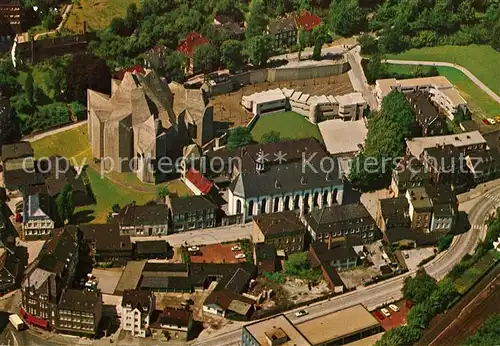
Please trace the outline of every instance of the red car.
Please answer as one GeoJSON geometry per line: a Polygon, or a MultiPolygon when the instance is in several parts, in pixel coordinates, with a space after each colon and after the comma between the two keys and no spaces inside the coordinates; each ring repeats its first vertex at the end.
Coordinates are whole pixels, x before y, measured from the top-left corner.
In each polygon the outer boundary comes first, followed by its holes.
{"type": "Polygon", "coordinates": [[[375,317],[379,320],[384,320],[385,318],[379,311],[375,311],[374,313],[375,317]]]}
{"type": "Polygon", "coordinates": [[[490,125],[489,121],[487,119],[483,119],[483,123],[487,125],[490,125]]]}

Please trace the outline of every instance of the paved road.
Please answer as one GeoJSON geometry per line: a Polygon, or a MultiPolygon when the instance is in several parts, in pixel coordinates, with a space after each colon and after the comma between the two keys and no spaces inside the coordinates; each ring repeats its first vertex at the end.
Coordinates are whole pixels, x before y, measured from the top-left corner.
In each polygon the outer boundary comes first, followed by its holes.
{"type": "Polygon", "coordinates": [[[470,79],[481,89],[485,92],[498,103],[500,104],[500,96],[495,93],[482,82],[473,74],[469,70],[462,66],[455,64],[446,62],[424,61],[399,60],[398,60],[388,59],[383,61],[391,64],[414,65],[439,66],[450,67],[456,68],[462,72],[470,79]]]}
{"type": "Polygon", "coordinates": [[[36,40],[40,38],[42,36],[46,36],[60,31],[66,22],[69,15],[73,6],[74,5],[70,4],[68,5],[67,5],[63,14],[62,17],[61,21],[55,30],[50,31],[36,34],[34,37],[34,40],[36,40]]]}
{"type": "Polygon", "coordinates": [[[46,137],[62,132],[87,124],[87,120],[86,120],[75,123],[71,124],[70,124],[66,126],[51,130],[41,133],[33,135],[29,135],[21,139],[29,142],[33,142],[46,137]]]}
{"type": "MultiPolygon", "coordinates": [[[[482,233],[482,227],[487,217],[500,203],[495,199],[482,196],[477,198],[474,206],[470,209],[469,216],[469,221],[472,227],[468,232],[455,237],[453,243],[447,251],[439,255],[432,261],[425,266],[426,271],[431,275],[437,279],[441,279],[451,270],[454,265],[460,261],[465,254],[472,253],[482,233]]],[[[414,270],[405,274],[389,280],[371,286],[365,287],[325,301],[310,305],[307,309],[310,315],[300,318],[300,322],[304,322],[310,319],[317,317],[361,303],[368,309],[372,309],[391,301],[401,299],[401,288],[406,277],[416,274],[414,270]]],[[[193,345],[219,346],[234,345],[238,345],[241,337],[241,329],[238,327],[232,331],[212,337],[194,341],[193,345]]],[[[285,313],[286,315],[293,323],[298,321],[294,314],[297,309],[285,313]]],[[[500,186],[489,191],[489,195],[493,196],[500,197],[500,186]]]]}
{"type": "Polygon", "coordinates": [[[354,89],[355,90],[362,93],[363,96],[370,106],[371,109],[378,109],[378,104],[373,92],[369,89],[369,85],[365,76],[363,69],[361,65],[360,46],[357,46],[350,50],[345,54],[351,67],[351,69],[348,73],[352,84],[354,89]]]}
{"type": "Polygon", "coordinates": [[[132,242],[155,240],[164,240],[168,241],[170,245],[176,247],[185,244],[186,241],[188,245],[203,245],[223,243],[225,242],[234,241],[238,239],[251,238],[252,228],[252,223],[248,223],[241,225],[236,225],[214,228],[178,233],[166,236],[158,237],[131,237],[132,242]]]}

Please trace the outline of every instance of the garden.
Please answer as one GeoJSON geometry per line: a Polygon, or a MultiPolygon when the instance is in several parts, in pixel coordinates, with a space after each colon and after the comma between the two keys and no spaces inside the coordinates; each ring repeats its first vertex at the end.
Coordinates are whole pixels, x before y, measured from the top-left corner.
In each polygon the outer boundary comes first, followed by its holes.
{"type": "Polygon", "coordinates": [[[256,122],[251,131],[252,138],[259,143],[265,142],[265,135],[271,132],[278,133],[281,140],[286,139],[316,138],[322,143],[322,138],[318,126],[309,122],[303,115],[293,112],[281,112],[283,113],[278,113],[261,116],[256,122]]]}

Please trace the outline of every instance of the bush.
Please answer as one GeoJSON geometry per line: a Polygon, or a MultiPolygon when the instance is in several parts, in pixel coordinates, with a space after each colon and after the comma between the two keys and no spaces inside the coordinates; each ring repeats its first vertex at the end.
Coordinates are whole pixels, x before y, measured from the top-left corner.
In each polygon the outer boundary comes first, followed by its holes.
{"type": "Polygon", "coordinates": [[[278,272],[272,273],[264,272],[263,275],[265,278],[269,280],[278,284],[282,284],[286,282],[286,278],[285,277],[282,273],[278,272]]]}
{"type": "Polygon", "coordinates": [[[368,34],[362,34],[358,39],[358,41],[361,47],[361,53],[364,54],[371,54],[378,53],[379,50],[377,40],[372,36],[368,34]]]}
{"type": "Polygon", "coordinates": [[[437,243],[438,251],[441,252],[449,248],[453,240],[453,235],[449,234],[445,234],[447,235],[444,235],[439,238],[437,243]]]}
{"type": "Polygon", "coordinates": [[[85,119],[87,114],[86,111],[86,107],[78,102],[74,101],[75,102],[71,102],[70,105],[73,115],[79,120],[83,120],[85,119]]]}

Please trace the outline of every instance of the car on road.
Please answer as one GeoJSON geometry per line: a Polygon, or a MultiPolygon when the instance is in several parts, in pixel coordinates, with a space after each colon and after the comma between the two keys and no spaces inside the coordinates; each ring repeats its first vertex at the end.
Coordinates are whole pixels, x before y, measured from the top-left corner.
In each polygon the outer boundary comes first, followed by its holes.
{"type": "Polygon", "coordinates": [[[240,254],[236,254],[235,257],[237,259],[242,259],[246,258],[246,255],[241,253],[240,254]]]}
{"type": "Polygon", "coordinates": [[[392,311],[397,312],[399,311],[399,307],[398,307],[395,305],[394,304],[390,304],[389,307],[392,311]]]}
{"type": "Polygon", "coordinates": [[[383,308],[380,310],[382,314],[386,317],[390,317],[391,316],[390,312],[385,308],[383,308]]]}
{"type": "Polygon", "coordinates": [[[493,125],[497,123],[496,122],[493,118],[488,118],[487,120],[489,124],[493,125]]]}
{"type": "Polygon", "coordinates": [[[297,317],[301,317],[309,314],[310,313],[306,310],[300,310],[296,312],[295,311],[295,316],[297,317]]]}
{"type": "Polygon", "coordinates": [[[239,246],[235,246],[231,247],[231,250],[234,251],[240,251],[241,249],[241,247],[239,246]]]}
{"type": "Polygon", "coordinates": [[[495,119],[497,123],[500,123],[500,116],[496,116],[495,119]]]}
{"type": "Polygon", "coordinates": [[[192,247],[188,247],[188,251],[191,252],[196,252],[200,250],[200,248],[196,246],[190,246],[192,247]]]}

